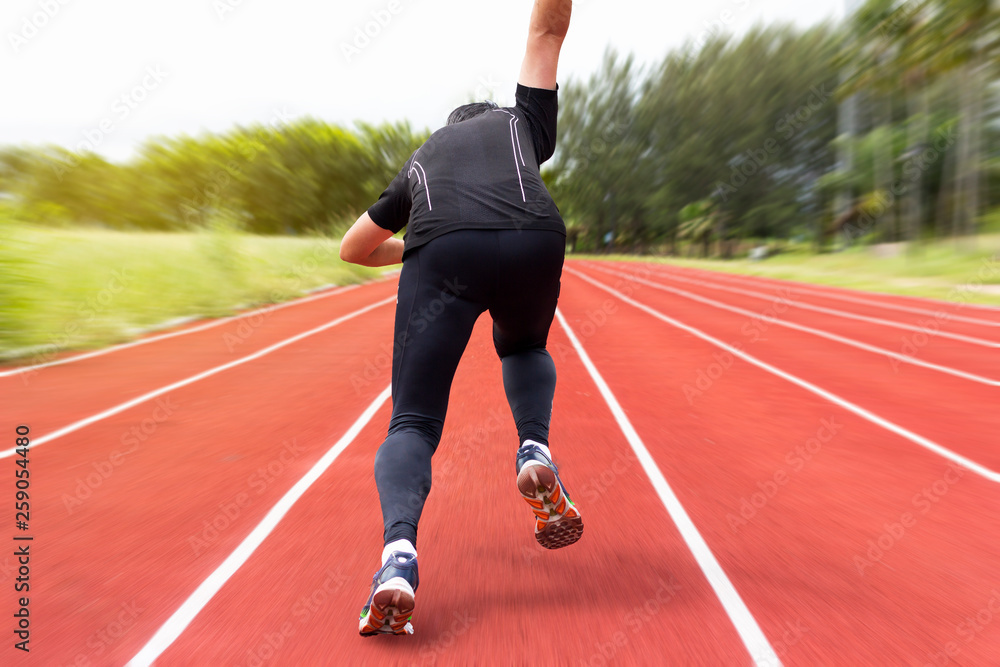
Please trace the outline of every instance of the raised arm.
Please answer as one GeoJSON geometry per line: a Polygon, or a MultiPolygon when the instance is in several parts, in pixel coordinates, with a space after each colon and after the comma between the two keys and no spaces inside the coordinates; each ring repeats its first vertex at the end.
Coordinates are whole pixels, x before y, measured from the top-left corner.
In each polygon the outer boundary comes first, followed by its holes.
{"type": "Polygon", "coordinates": [[[572,10],[572,0],[536,0],[531,17],[526,52],[518,82],[524,86],[552,90],[556,89],[558,60],[561,48],[569,27],[572,10]]]}

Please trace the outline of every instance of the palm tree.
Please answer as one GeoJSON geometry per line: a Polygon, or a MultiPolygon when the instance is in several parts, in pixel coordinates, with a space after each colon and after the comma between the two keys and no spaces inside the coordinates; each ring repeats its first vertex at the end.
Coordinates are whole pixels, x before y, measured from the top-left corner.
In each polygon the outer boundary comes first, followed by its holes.
{"type": "Polygon", "coordinates": [[[703,256],[707,257],[709,253],[709,248],[718,223],[717,213],[713,208],[711,200],[703,200],[689,204],[682,209],[679,214],[680,224],[678,228],[678,237],[687,240],[695,244],[701,244],[703,256]]]}
{"type": "MultiPolygon", "coordinates": [[[[873,125],[872,134],[876,144],[874,152],[874,191],[885,194],[889,192],[894,174],[892,136],[892,94],[898,80],[897,45],[893,37],[895,31],[893,24],[895,0],[869,0],[850,18],[850,29],[855,37],[842,52],[839,58],[839,65],[846,66],[847,75],[841,86],[841,95],[845,97],[865,92],[872,109],[873,125]]],[[[892,220],[888,234],[891,239],[898,235],[896,221],[892,220]]],[[[891,214],[895,218],[895,206],[891,214]]],[[[918,3],[924,0],[910,0],[918,3]]]]}
{"type": "Polygon", "coordinates": [[[989,0],[936,0],[936,21],[939,28],[938,61],[943,70],[956,72],[960,91],[959,143],[956,157],[953,231],[957,236],[974,233],[980,206],[981,176],[980,151],[984,98],[988,91],[986,84],[988,69],[997,52],[996,30],[998,14],[989,0]]]}
{"type": "MultiPolygon", "coordinates": [[[[897,70],[901,72],[909,118],[907,124],[908,148],[901,158],[908,164],[916,164],[926,145],[930,122],[930,85],[935,68],[937,35],[929,0],[911,0],[897,7],[884,28],[887,36],[897,44],[897,70]]],[[[912,244],[919,239],[924,217],[924,168],[910,169],[904,167],[904,177],[909,179],[903,205],[903,226],[907,240],[912,244]]]]}

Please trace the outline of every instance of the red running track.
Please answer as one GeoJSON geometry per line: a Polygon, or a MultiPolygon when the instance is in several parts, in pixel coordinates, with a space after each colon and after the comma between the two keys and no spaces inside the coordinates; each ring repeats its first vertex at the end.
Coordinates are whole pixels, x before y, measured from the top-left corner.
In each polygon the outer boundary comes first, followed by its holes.
{"type": "MultiPolygon", "coordinates": [[[[738,339],[747,318],[607,273],[638,266],[569,262],[559,307],[573,335],[555,322],[549,346],[560,373],[551,433],[554,453],[588,526],[582,541],[568,549],[546,553],[532,539],[532,517],[513,486],[514,433],[486,323],[481,321],[459,369],[420,536],[421,581],[412,637],[358,638],[355,623],[380,551],[381,520],[370,466],[386,427],[392,309],[393,281],[384,281],[275,311],[249,331],[237,321],[106,355],[0,379],[0,434],[27,422],[34,438],[56,434],[31,452],[31,653],[0,648],[2,664],[117,665],[154,656],[158,665],[477,664],[911,665],[1000,665],[1000,578],[996,449],[996,389],[914,366],[895,374],[884,358],[778,326],[744,350],[761,364],[735,358],[696,396],[684,390],[726,356],[714,343],[652,315],[650,309],[727,343],[738,339]],[[813,384],[978,466],[966,467],[761,365],[813,384]],[[339,443],[338,453],[264,536],[268,513],[339,443]],[[150,401],[126,402],[169,387],[150,401]],[[588,371],[575,339],[594,364],[588,371]]],[[[719,290],[668,281],[657,266],[642,278],[719,299],[719,290]]],[[[12,589],[17,559],[0,557],[0,583],[12,589]]],[[[729,294],[723,301],[754,311],[765,303],[729,294]]],[[[841,300],[831,307],[862,313],[869,306],[841,300]]],[[[982,326],[982,337],[998,341],[1000,333],[982,326]]],[[[774,291],[749,279],[740,288],[774,291]]],[[[696,280],[724,284],[702,271],[696,280]]],[[[833,326],[817,316],[809,326],[833,326]]]]}
{"type": "MultiPolygon", "coordinates": [[[[637,300],[745,351],[839,395],[938,442],[947,441],[959,453],[973,458],[995,470],[1000,470],[1000,453],[995,446],[998,421],[993,407],[1000,401],[1000,387],[986,385],[916,365],[894,362],[885,356],[756,319],[756,315],[774,307],[775,303],[745,297],[740,305],[755,316],[735,313],[657,289],[656,285],[671,286],[658,279],[637,278],[631,283],[637,300]]],[[[707,378],[716,362],[712,358],[676,386],[692,404],[713,388],[733,381],[727,372],[716,378],[707,378]]],[[[797,322],[818,330],[829,330],[828,317],[816,318],[803,322],[809,315],[791,305],[778,318],[783,322],[797,322]]],[[[960,348],[974,358],[1000,357],[1000,352],[960,342],[939,340],[933,343],[939,347],[960,348]]],[[[629,273],[620,271],[587,270],[587,275],[610,288],[622,281],[629,282],[629,273]]],[[[865,324],[862,331],[851,335],[874,345],[872,327],[865,324]]],[[[989,375],[989,371],[971,361],[965,368],[956,364],[952,368],[989,375]]],[[[701,289],[698,295],[705,296],[708,290],[701,289]]]]}

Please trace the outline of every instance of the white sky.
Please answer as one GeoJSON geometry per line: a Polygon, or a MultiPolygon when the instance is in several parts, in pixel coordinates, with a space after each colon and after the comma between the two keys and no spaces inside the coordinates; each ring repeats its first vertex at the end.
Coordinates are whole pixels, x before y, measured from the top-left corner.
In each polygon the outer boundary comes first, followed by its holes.
{"type": "MultiPolygon", "coordinates": [[[[440,128],[449,110],[475,96],[511,105],[533,0],[313,0],[1,0],[0,19],[0,145],[51,142],[74,148],[89,140],[99,152],[114,159],[125,159],[145,136],[227,130],[236,124],[279,121],[307,115],[338,123],[410,119],[416,127],[440,128]],[[358,53],[344,54],[375,14],[387,25],[368,25],[373,35],[358,53]]],[[[608,44],[650,63],[711,27],[741,34],[757,22],[791,21],[802,27],[843,15],[841,0],[576,0],[570,32],[560,62],[560,82],[595,71],[608,44]]]]}

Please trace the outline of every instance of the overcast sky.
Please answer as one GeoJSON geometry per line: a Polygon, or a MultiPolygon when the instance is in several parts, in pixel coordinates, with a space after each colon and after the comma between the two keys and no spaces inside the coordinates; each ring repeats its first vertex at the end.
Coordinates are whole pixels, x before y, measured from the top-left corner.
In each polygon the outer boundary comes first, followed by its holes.
{"type": "MultiPolygon", "coordinates": [[[[418,127],[440,128],[449,110],[475,96],[511,105],[533,0],[333,0],[2,0],[0,11],[0,145],[51,142],[77,149],[88,143],[113,160],[127,158],[137,144],[150,135],[226,130],[236,124],[279,122],[308,115],[339,123],[410,119],[418,127]]],[[[560,82],[595,71],[608,44],[650,63],[687,41],[703,39],[708,30],[742,33],[755,24],[787,20],[803,27],[843,15],[843,0],[576,0],[571,28],[560,63],[560,82]]]]}

